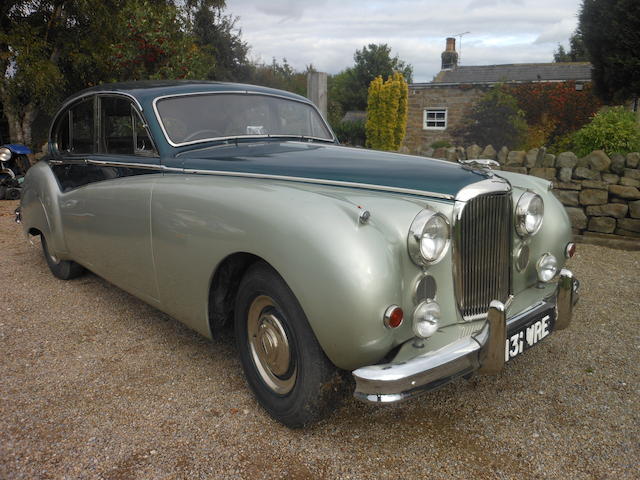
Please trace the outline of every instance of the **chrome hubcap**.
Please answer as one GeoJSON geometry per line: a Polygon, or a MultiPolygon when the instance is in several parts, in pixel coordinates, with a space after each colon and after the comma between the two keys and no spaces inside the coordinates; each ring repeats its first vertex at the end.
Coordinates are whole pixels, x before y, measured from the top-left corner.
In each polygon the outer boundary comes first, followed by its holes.
{"type": "Polygon", "coordinates": [[[291,350],[286,331],[280,318],[280,314],[274,302],[270,297],[262,295],[255,298],[249,309],[247,320],[247,331],[250,350],[254,364],[263,381],[275,392],[279,394],[286,394],[294,387],[297,371],[291,357],[291,350]]]}

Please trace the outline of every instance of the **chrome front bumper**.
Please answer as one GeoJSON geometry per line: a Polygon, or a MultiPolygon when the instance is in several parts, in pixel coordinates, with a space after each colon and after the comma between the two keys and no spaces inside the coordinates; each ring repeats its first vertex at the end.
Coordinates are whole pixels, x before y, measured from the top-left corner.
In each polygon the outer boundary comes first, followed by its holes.
{"type": "MultiPolygon", "coordinates": [[[[401,363],[389,363],[362,367],[352,372],[356,382],[354,396],[360,400],[376,404],[397,402],[437,388],[458,377],[477,371],[482,374],[496,374],[500,372],[505,362],[505,345],[508,325],[521,322],[534,313],[530,310],[507,320],[505,307],[502,302],[494,300],[490,305],[485,325],[480,331],[471,336],[459,339],[440,349],[423,354],[401,363]]],[[[556,310],[555,331],[566,328],[570,325],[573,308],[578,299],[579,283],[569,270],[563,269],[560,273],[556,298],[556,310]]]]}

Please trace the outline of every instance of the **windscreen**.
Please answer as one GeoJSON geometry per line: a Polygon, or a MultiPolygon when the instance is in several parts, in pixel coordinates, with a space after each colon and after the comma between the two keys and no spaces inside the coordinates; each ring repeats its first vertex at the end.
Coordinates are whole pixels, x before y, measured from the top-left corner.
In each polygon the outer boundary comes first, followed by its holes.
{"type": "Polygon", "coordinates": [[[181,144],[219,138],[255,136],[285,136],[314,138],[333,141],[332,135],[316,110],[306,103],[279,97],[257,94],[235,93],[214,93],[171,97],[158,100],[156,107],[167,136],[175,144],[181,144]]]}

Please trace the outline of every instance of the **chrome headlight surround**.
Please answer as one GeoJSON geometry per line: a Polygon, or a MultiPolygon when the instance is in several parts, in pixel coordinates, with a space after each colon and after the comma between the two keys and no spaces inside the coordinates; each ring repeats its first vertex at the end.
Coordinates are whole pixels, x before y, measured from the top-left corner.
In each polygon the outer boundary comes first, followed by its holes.
{"type": "Polygon", "coordinates": [[[413,262],[420,266],[425,266],[436,263],[442,259],[450,242],[450,228],[449,223],[445,216],[430,209],[425,209],[418,214],[413,221],[409,230],[407,241],[408,252],[413,262]]]}
{"type": "Polygon", "coordinates": [[[11,150],[5,147],[1,148],[0,149],[0,162],[4,162],[9,161],[12,155],[11,150]]]}
{"type": "Polygon", "coordinates": [[[536,264],[536,269],[539,281],[543,283],[547,283],[555,278],[559,271],[559,267],[558,262],[556,258],[553,254],[547,252],[540,256],[536,264]]]}
{"type": "Polygon", "coordinates": [[[533,236],[540,230],[544,216],[544,201],[539,195],[528,191],[521,195],[516,205],[515,212],[515,227],[519,236],[524,237],[533,236]]]}

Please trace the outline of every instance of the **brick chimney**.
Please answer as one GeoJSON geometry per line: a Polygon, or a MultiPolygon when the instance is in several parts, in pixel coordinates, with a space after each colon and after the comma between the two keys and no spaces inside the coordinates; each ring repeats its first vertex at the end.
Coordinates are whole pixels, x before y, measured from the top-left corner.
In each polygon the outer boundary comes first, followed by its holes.
{"type": "Polygon", "coordinates": [[[448,37],[446,40],[446,48],[444,52],[442,52],[441,57],[442,62],[441,65],[441,70],[451,70],[456,68],[458,64],[458,53],[456,52],[455,45],[456,39],[453,37],[448,37]]]}

